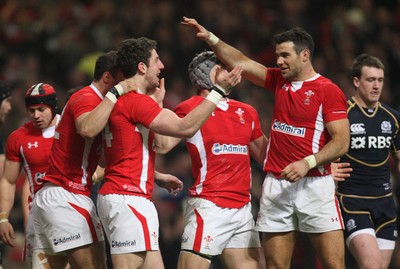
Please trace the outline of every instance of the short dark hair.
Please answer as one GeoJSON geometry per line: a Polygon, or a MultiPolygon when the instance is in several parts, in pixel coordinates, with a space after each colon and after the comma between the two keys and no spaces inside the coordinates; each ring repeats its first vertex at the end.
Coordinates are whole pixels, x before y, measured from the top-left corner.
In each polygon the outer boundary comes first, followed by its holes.
{"type": "Polygon", "coordinates": [[[354,61],[351,70],[352,78],[356,77],[359,78],[361,77],[361,72],[363,67],[365,66],[370,67],[374,67],[378,69],[383,69],[381,70],[385,71],[385,69],[384,65],[380,59],[376,57],[365,54],[360,54],[362,55],[357,56],[354,61]]]}
{"type": "Polygon", "coordinates": [[[298,54],[305,49],[308,49],[310,52],[310,59],[312,58],[314,50],[314,42],[312,36],[307,32],[303,29],[299,27],[295,27],[291,29],[274,35],[273,40],[273,41],[275,45],[290,41],[292,41],[293,42],[296,53],[298,54]]]}
{"type": "Polygon", "coordinates": [[[135,38],[127,39],[121,42],[117,51],[117,59],[118,65],[121,71],[125,78],[133,77],[136,74],[138,65],[141,62],[145,63],[148,67],[151,55],[151,51],[157,47],[157,41],[149,39],[145,37],[141,37],[139,38],[135,38]]]}
{"type": "Polygon", "coordinates": [[[117,63],[117,52],[113,50],[103,54],[98,57],[96,61],[94,73],[94,81],[99,81],[105,72],[108,72],[115,78],[119,71],[119,69],[117,63]]]}

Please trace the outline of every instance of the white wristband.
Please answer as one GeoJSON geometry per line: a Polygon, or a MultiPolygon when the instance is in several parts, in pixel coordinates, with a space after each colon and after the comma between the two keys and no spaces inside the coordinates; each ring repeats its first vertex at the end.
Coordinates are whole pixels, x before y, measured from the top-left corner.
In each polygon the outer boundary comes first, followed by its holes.
{"type": "Polygon", "coordinates": [[[310,155],[304,158],[304,159],[308,164],[310,168],[311,169],[315,168],[317,164],[316,160],[315,155],[310,155]]]}
{"type": "Polygon", "coordinates": [[[209,37],[206,41],[207,44],[211,46],[212,46],[218,43],[219,39],[217,36],[216,36],[211,32],[210,31],[210,35],[209,37]]]}
{"type": "Polygon", "coordinates": [[[0,223],[10,222],[9,221],[8,219],[0,219],[0,223]]]}
{"type": "Polygon", "coordinates": [[[121,96],[124,95],[124,91],[122,86],[118,84],[113,87],[119,92],[117,93],[121,96]]]}
{"type": "Polygon", "coordinates": [[[112,102],[115,104],[117,102],[117,98],[113,93],[109,92],[106,92],[108,93],[104,96],[106,97],[112,102]]]}
{"type": "Polygon", "coordinates": [[[212,102],[216,105],[218,105],[219,101],[223,98],[218,92],[212,90],[208,95],[206,98],[208,100],[212,102]]]}

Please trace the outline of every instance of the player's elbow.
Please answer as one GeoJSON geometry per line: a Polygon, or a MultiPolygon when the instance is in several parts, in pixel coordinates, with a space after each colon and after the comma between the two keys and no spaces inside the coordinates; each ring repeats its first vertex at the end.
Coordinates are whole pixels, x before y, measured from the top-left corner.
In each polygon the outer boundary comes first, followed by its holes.
{"type": "Polygon", "coordinates": [[[84,138],[91,139],[95,138],[96,137],[98,133],[94,132],[92,129],[82,126],[82,127],[77,129],[77,133],[84,138]]]}

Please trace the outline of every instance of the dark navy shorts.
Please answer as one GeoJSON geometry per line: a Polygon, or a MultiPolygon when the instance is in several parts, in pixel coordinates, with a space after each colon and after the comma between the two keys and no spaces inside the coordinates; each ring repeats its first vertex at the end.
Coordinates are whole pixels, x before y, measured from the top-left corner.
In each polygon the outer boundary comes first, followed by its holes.
{"type": "Polygon", "coordinates": [[[364,229],[371,228],[375,231],[376,237],[389,240],[395,240],[398,238],[396,221],[397,217],[397,211],[393,196],[381,197],[351,197],[338,194],[337,196],[339,201],[345,227],[344,234],[345,238],[348,238],[354,232],[364,229]]]}

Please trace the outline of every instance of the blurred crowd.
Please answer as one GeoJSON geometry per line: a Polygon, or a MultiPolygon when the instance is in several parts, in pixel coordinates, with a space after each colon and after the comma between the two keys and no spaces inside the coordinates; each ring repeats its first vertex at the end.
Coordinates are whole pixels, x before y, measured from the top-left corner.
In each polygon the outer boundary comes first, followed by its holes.
{"type": "MultiPolygon", "coordinates": [[[[400,69],[400,0],[283,0],[277,1],[255,0],[204,0],[198,1],[124,0],[4,0],[0,2],[0,78],[8,82],[13,90],[13,109],[7,124],[0,127],[0,134],[2,141],[25,120],[25,109],[23,95],[30,85],[40,82],[50,83],[58,92],[60,107],[64,105],[68,90],[91,83],[94,63],[99,53],[115,49],[121,41],[129,37],[145,36],[158,42],[157,51],[165,66],[161,76],[166,78],[166,95],[164,107],[172,108],[195,93],[187,74],[187,65],[195,54],[207,49],[205,43],[198,40],[188,28],[180,26],[181,16],[194,17],[208,29],[252,58],[268,66],[275,66],[275,52],[271,42],[273,34],[296,25],[304,28],[314,37],[315,49],[313,61],[316,71],[337,83],[348,97],[352,95],[353,89],[348,71],[354,58],[362,52],[379,57],[386,66],[385,88],[381,100],[396,109],[400,109],[400,77],[397,73],[400,69]]],[[[186,196],[185,191],[175,198],[160,190],[156,190],[154,198],[159,210],[161,233],[160,242],[167,269],[175,267],[180,246],[180,236],[183,228],[182,217],[182,202],[186,196]]],[[[265,134],[267,134],[274,100],[272,94],[244,81],[236,89],[231,97],[251,104],[258,110],[265,134]]],[[[192,184],[190,159],[183,144],[166,155],[158,158],[156,167],[159,171],[176,175],[185,183],[185,189],[192,184]]],[[[259,165],[253,164],[253,194],[255,212],[264,176],[259,165]]],[[[309,260],[301,266],[302,259],[298,258],[297,268],[313,268],[309,260]]],[[[306,257],[308,249],[299,247],[299,256],[306,257]]],[[[14,216],[14,222],[23,221],[17,211],[14,216]]]]}

